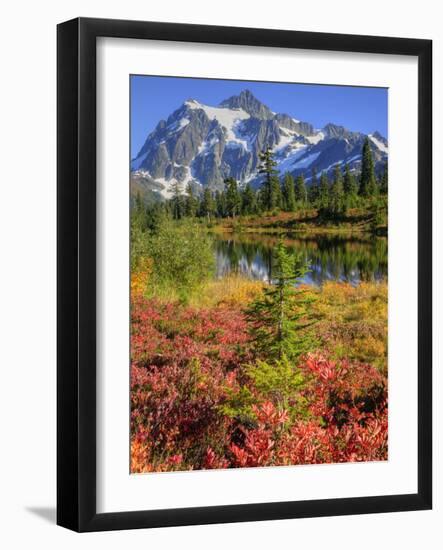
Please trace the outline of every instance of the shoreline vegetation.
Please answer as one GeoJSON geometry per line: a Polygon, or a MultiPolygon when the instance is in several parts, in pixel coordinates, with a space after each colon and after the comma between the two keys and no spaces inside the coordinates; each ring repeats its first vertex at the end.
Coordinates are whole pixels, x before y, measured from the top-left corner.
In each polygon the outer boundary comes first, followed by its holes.
{"type": "Polygon", "coordinates": [[[232,177],[225,178],[224,189],[212,189],[208,186],[201,190],[189,183],[184,190],[178,180],[174,182],[169,200],[145,205],[140,193],[136,193],[133,202],[132,219],[142,219],[147,227],[152,229],[161,217],[171,217],[176,220],[188,218],[196,220],[214,231],[223,232],[259,232],[280,233],[370,232],[376,235],[387,236],[388,186],[388,166],[386,162],[382,174],[376,175],[369,139],[365,140],[362,151],[362,162],[360,174],[356,174],[347,164],[343,168],[339,163],[334,167],[332,179],[325,171],[319,177],[314,168],[307,182],[302,174],[294,178],[291,173],[279,174],[271,149],[267,148],[260,156],[262,163],[259,171],[263,176],[262,186],[254,190],[248,181],[242,186],[232,177]]]}
{"type": "MultiPolygon", "coordinates": [[[[331,190],[329,206],[302,207],[298,202],[291,211],[276,206],[252,213],[240,213],[244,202],[234,181],[227,181],[223,202],[240,210],[215,216],[216,198],[207,194],[199,200],[190,193],[174,196],[165,204],[146,207],[137,200],[132,209],[131,228],[131,473],[387,460],[387,277],[376,280],[371,273],[357,283],[325,279],[320,285],[306,284],[305,277],[312,267],[304,254],[291,246],[292,238],[317,240],[323,234],[367,240],[382,239],[387,230],[387,178],[383,186],[374,179],[371,194],[358,195],[356,178],[354,203],[335,185],[343,199],[337,203],[331,190]],[[214,243],[219,236],[241,236],[267,244],[272,259],[268,280],[255,279],[235,270],[217,277],[214,243]]],[[[266,201],[275,183],[271,155],[263,153],[266,201]]],[[[290,186],[285,177],[286,198],[290,186]]]]}
{"type": "Polygon", "coordinates": [[[260,215],[239,216],[235,218],[220,219],[206,225],[208,230],[216,234],[230,234],[245,233],[288,236],[293,235],[299,238],[311,238],[318,235],[345,236],[360,236],[368,239],[375,234],[379,236],[387,236],[387,217],[384,217],[374,228],[373,213],[369,208],[354,208],[348,210],[340,219],[326,221],[322,219],[317,209],[304,210],[294,213],[287,212],[267,213],[260,215]]]}

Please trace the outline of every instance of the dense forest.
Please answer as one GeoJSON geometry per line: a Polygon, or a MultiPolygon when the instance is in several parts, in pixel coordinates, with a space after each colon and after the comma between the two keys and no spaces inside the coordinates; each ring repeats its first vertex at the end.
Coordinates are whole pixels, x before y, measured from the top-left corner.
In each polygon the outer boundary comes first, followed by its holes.
{"type": "MultiPolygon", "coordinates": [[[[353,173],[347,164],[343,168],[338,164],[334,167],[332,179],[324,172],[318,175],[314,168],[308,182],[302,174],[295,178],[289,172],[280,177],[272,151],[268,148],[260,154],[261,164],[259,171],[263,176],[262,186],[255,191],[248,182],[242,186],[233,178],[226,178],[224,191],[213,191],[209,185],[198,195],[190,183],[184,191],[178,182],[173,183],[172,196],[168,201],[152,204],[147,208],[146,217],[147,226],[153,227],[157,216],[167,215],[174,219],[191,218],[203,218],[209,222],[219,219],[246,216],[260,217],[267,213],[287,212],[292,213],[304,212],[314,209],[319,223],[344,220],[351,209],[364,209],[372,216],[374,228],[386,218],[388,185],[388,167],[386,163],[381,174],[376,175],[369,139],[363,144],[361,170],[359,174],[353,173]]],[[[146,208],[139,194],[135,198],[135,219],[140,221],[146,208]]]]}

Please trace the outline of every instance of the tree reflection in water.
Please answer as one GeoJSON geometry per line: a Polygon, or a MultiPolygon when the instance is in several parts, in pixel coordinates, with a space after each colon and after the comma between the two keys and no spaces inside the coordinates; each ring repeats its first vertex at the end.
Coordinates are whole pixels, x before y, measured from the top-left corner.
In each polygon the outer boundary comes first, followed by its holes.
{"type": "MultiPolygon", "coordinates": [[[[304,259],[310,261],[311,271],[305,278],[305,283],[319,285],[328,280],[337,281],[343,281],[357,284],[362,281],[378,281],[387,277],[388,246],[386,237],[376,237],[372,235],[352,236],[322,235],[305,237],[286,235],[283,242],[290,250],[301,254],[304,259]]],[[[262,234],[250,234],[243,236],[237,236],[215,237],[214,246],[217,267],[216,276],[221,277],[234,273],[241,274],[252,279],[267,281],[272,280],[272,250],[279,238],[267,236],[262,234]]]]}

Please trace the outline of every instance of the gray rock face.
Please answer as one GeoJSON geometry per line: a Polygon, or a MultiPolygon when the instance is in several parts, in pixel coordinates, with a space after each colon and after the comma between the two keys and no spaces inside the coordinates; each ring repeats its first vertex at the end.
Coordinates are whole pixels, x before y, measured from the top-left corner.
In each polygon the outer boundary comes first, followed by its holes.
{"type": "Polygon", "coordinates": [[[286,114],[276,114],[274,118],[278,123],[281,128],[288,129],[292,131],[297,132],[302,135],[307,136],[314,135],[315,131],[312,125],[306,122],[297,121],[286,114]]]}
{"type": "Polygon", "coordinates": [[[255,97],[249,90],[244,90],[237,96],[233,96],[221,102],[220,107],[232,109],[242,109],[252,117],[265,120],[274,118],[274,114],[270,109],[258,100],[255,97]]]}
{"type": "MultiPolygon", "coordinates": [[[[150,134],[131,165],[133,186],[160,195],[164,198],[169,197],[173,183],[179,181],[184,192],[188,184],[201,191],[206,185],[214,189],[222,189],[225,177],[233,177],[243,184],[249,181],[255,186],[260,186],[262,178],[258,173],[259,153],[267,147],[273,148],[280,173],[289,172],[295,175],[304,174],[308,181],[314,168],[319,173],[333,170],[335,165],[348,163],[352,169],[358,169],[361,159],[361,149],[366,136],[357,132],[352,132],[341,126],[330,123],[320,130],[316,130],[310,123],[296,120],[287,114],[275,113],[246,90],[223,101],[216,107],[207,106],[193,99],[187,100],[165,120],[161,120],[150,134]]],[[[388,141],[377,132],[369,136],[377,171],[381,169],[387,157],[388,141]]]]}

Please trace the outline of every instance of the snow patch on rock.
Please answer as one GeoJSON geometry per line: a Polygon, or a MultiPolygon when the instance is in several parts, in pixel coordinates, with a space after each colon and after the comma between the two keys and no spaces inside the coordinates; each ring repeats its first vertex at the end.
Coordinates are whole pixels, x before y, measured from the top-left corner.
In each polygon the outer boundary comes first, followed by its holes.
{"type": "Polygon", "coordinates": [[[372,142],[376,145],[378,149],[386,154],[388,154],[388,147],[382,142],[373,135],[371,134],[368,135],[368,136],[372,142]]]}

